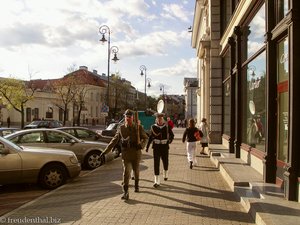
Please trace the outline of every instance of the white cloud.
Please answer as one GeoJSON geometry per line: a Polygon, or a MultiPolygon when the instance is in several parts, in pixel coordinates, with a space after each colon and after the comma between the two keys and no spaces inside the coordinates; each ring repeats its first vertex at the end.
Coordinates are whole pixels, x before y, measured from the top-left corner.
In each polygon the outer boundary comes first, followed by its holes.
{"type": "Polygon", "coordinates": [[[174,19],[178,19],[186,22],[189,21],[188,16],[188,12],[184,10],[184,9],[181,5],[177,4],[163,4],[163,11],[162,16],[166,18],[174,19]]]}
{"type": "Polygon", "coordinates": [[[53,0],[49,1],[33,0],[20,0],[16,1],[6,0],[0,0],[0,28],[1,32],[0,45],[1,76],[13,75],[22,79],[29,79],[28,74],[33,74],[35,79],[57,78],[63,76],[69,66],[73,64],[88,66],[90,70],[97,69],[100,74],[107,72],[107,46],[102,46],[99,42],[100,37],[99,27],[104,24],[109,25],[111,32],[111,46],[115,45],[119,47],[120,63],[111,66],[111,72],[116,68],[120,70],[125,77],[135,85],[140,82],[143,91],[144,83],[142,79],[136,82],[136,71],[142,63],[150,67],[153,86],[152,91],[160,92],[158,88],[153,88],[161,83],[168,83],[166,90],[181,90],[183,76],[188,76],[196,71],[189,58],[194,57],[193,50],[190,46],[190,35],[186,30],[187,22],[192,22],[194,2],[174,0],[172,4],[166,4],[156,0],[147,1],[143,0],[91,0],[87,1],[77,0],[53,0]],[[165,77],[169,80],[172,75],[172,82],[166,82],[165,77]]]}
{"type": "Polygon", "coordinates": [[[189,59],[182,59],[178,62],[176,63],[172,66],[164,68],[157,69],[151,72],[153,73],[150,73],[154,76],[174,77],[196,77],[196,60],[195,58],[191,58],[189,59]]]}

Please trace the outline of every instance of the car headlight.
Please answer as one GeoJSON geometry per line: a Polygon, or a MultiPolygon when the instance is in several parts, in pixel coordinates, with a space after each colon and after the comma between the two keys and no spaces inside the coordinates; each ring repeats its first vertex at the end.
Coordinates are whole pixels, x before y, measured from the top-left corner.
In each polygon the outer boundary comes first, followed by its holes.
{"type": "Polygon", "coordinates": [[[72,156],[69,158],[71,163],[76,164],[78,163],[78,160],[76,156],[74,156],[76,155],[72,156]]]}

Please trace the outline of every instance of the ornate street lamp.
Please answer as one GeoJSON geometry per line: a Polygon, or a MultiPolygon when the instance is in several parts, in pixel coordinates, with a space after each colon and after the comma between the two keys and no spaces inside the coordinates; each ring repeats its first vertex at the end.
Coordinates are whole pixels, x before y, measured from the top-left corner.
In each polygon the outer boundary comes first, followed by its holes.
{"type": "Polygon", "coordinates": [[[147,78],[147,87],[150,88],[151,87],[151,83],[153,81],[149,78],[147,78]]]}
{"type": "Polygon", "coordinates": [[[142,77],[144,74],[145,78],[145,85],[144,89],[145,97],[145,104],[146,108],[144,109],[147,109],[147,97],[146,93],[147,79],[147,75],[146,73],[147,69],[145,65],[141,65],[140,68],[141,73],[140,74],[142,77]]]}
{"type": "Polygon", "coordinates": [[[117,56],[117,54],[119,50],[117,46],[112,46],[111,48],[111,52],[115,55],[114,56],[112,59],[114,62],[115,64],[119,59],[117,56]]]}
{"type": "Polygon", "coordinates": [[[160,91],[162,91],[163,95],[163,99],[164,97],[164,85],[162,83],[160,86],[160,91]]]}
{"type": "MultiPolygon", "coordinates": [[[[109,94],[110,76],[110,56],[112,52],[114,54],[114,57],[111,59],[115,62],[117,62],[119,60],[117,56],[117,53],[119,50],[117,46],[114,46],[110,47],[110,33],[111,35],[110,28],[106,25],[102,25],[99,29],[99,33],[102,34],[102,38],[98,41],[101,41],[103,45],[107,40],[108,46],[108,51],[107,76],[107,90],[106,105],[109,107],[109,94]],[[106,39],[105,34],[109,35],[108,36],[108,39],[106,39]]],[[[109,109],[108,107],[108,111],[109,109]]]]}

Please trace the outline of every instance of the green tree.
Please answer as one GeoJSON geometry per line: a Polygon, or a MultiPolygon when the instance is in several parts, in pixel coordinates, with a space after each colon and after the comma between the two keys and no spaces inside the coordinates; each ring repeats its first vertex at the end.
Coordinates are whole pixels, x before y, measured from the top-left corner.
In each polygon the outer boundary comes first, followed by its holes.
{"type": "Polygon", "coordinates": [[[159,99],[151,96],[147,96],[148,108],[156,111],[157,107],[157,104],[159,99]]]}
{"type": "Polygon", "coordinates": [[[77,92],[77,88],[76,86],[77,82],[75,77],[70,75],[66,75],[61,79],[57,80],[52,83],[52,89],[59,97],[59,102],[55,102],[54,104],[58,107],[63,110],[63,125],[65,125],[68,117],[68,112],[69,106],[74,100],[77,92]]]}
{"type": "MultiPolygon", "coordinates": [[[[81,117],[81,113],[82,111],[85,107],[86,97],[90,89],[89,90],[88,79],[88,75],[86,71],[82,71],[85,73],[82,75],[78,74],[77,78],[75,79],[76,81],[74,89],[74,95],[75,93],[74,100],[74,108],[75,106],[77,107],[77,111],[76,118],[75,117],[74,120],[73,125],[75,125],[75,119],[76,119],[76,123],[79,127],[80,125],[81,117]]],[[[75,77],[77,75],[75,71],[72,75],[73,76],[75,77]]]]}
{"type": "Polygon", "coordinates": [[[25,120],[25,113],[26,103],[34,98],[34,94],[36,90],[32,81],[25,81],[19,80],[12,78],[2,78],[0,84],[0,94],[2,97],[2,101],[4,105],[6,105],[7,109],[12,108],[14,109],[21,114],[21,128],[25,127],[24,126],[25,120]]]}

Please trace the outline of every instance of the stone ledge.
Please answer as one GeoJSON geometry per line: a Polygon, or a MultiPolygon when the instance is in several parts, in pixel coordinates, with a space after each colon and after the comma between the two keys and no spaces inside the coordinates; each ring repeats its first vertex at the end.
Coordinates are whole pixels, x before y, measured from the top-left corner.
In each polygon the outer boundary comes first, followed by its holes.
{"type": "Polygon", "coordinates": [[[235,154],[230,154],[224,146],[220,145],[210,145],[209,155],[211,160],[220,171],[223,177],[227,182],[232,190],[237,196],[246,211],[249,212],[257,224],[262,225],[283,225],[298,224],[300,212],[300,204],[296,202],[288,201],[284,199],[283,190],[274,184],[266,183],[263,182],[263,176],[242,160],[235,158],[235,154]]]}

